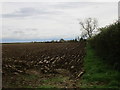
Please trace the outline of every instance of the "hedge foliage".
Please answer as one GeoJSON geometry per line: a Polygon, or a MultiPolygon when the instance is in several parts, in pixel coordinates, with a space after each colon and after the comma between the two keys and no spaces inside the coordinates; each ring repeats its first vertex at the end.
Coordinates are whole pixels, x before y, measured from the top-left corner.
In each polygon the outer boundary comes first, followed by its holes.
{"type": "Polygon", "coordinates": [[[95,48],[96,51],[98,55],[102,57],[104,61],[110,65],[114,68],[118,70],[120,70],[120,23],[118,22],[116,22],[112,24],[103,28],[100,28],[100,30],[101,32],[97,35],[93,37],[89,40],[89,42],[93,48],[95,48]]]}

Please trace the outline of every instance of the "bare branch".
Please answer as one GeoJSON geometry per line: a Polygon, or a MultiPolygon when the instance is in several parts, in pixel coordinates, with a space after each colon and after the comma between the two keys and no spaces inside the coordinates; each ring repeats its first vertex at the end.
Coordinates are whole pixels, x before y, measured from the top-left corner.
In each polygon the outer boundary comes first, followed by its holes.
{"type": "Polygon", "coordinates": [[[98,23],[96,19],[95,18],[91,19],[93,18],[87,18],[87,20],[86,18],[84,22],[81,21],[79,24],[81,25],[82,29],[83,29],[88,32],[87,33],[87,34],[89,37],[90,39],[93,35],[93,32],[96,28],[97,30],[97,23],[98,23]]]}

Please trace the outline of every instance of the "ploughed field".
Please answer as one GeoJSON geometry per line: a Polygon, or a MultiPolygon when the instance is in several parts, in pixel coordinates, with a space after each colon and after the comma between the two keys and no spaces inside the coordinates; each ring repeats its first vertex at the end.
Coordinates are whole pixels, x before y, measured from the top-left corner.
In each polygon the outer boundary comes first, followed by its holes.
{"type": "Polygon", "coordinates": [[[85,42],[77,42],[75,43],[31,43],[11,44],[3,44],[2,47],[2,72],[3,78],[2,76],[3,82],[3,87],[48,87],[46,86],[51,87],[50,85],[57,87],[76,87],[76,85],[73,81],[80,78],[81,74],[82,76],[83,71],[82,66],[83,68],[83,59],[85,55],[85,42]],[[74,80],[72,81],[69,80],[74,80]]]}

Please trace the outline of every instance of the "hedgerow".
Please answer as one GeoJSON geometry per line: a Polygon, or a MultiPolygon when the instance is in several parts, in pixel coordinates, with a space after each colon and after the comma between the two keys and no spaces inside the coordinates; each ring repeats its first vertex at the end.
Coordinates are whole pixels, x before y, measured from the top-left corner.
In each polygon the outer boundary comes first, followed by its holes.
{"type": "Polygon", "coordinates": [[[116,22],[112,24],[103,28],[100,28],[100,30],[101,32],[97,35],[93,37],[89,40],[89,42],[94,49],[95,49],[97,54],[101,57],[102,57],[104,61],[110,65],[111,65],[111,67],[115,69],[120,70],[120,23],[118,22],[116,22]]]}

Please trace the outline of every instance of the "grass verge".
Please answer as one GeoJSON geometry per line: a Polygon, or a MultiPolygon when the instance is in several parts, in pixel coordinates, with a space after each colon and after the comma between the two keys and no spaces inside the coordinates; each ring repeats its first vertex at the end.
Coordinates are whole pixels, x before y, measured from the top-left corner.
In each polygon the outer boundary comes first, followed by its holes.
{"type": "Polygon", "coordinates": [[[82,77],[81,81],[80,82],[80,87],[83,88],[120,88],[120,72],[116,71],[112,69],[106,64],[105,64],[101,58],[96,55],[94,49],[91,48],[89,44],[87,44],[86,51],[87,54],[84,60],[84,67],[85,73],[82,77]]]}

